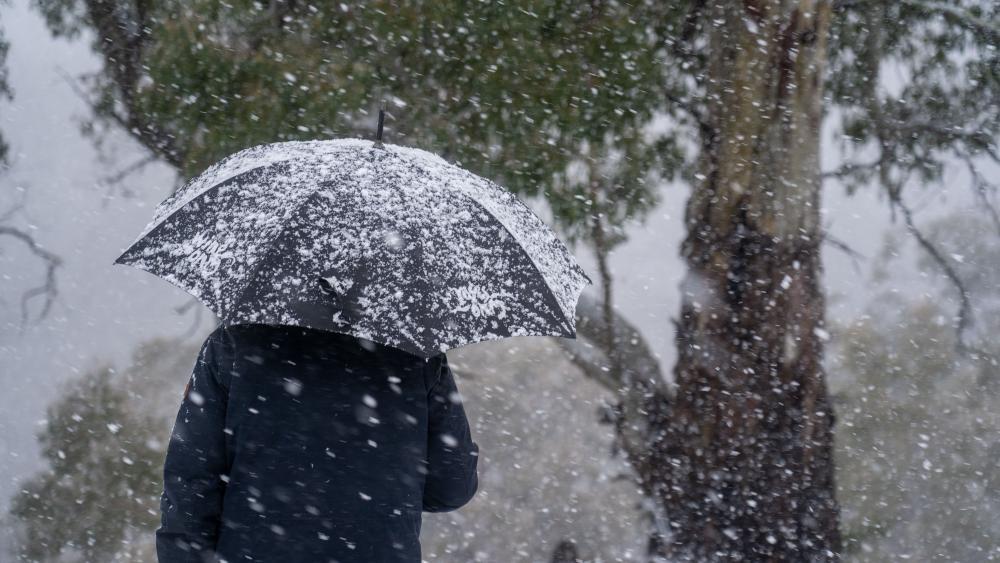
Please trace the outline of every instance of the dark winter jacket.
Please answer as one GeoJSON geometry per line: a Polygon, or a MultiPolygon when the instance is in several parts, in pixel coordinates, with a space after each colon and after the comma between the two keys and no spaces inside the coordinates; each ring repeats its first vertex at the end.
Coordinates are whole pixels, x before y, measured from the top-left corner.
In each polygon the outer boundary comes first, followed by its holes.
{"type": "Polygon", "coordinates": [[[260,325],[237,325],[215,329],[203,345],[182,402],[166,454],[160,526],[156,535],[160,563],[217,561],[240,562],[420,562],[421,511],[437,512],[458,509],[476,493],[478,446],[472,441],[468,421],[444,353],[428,360],[397,350],[327,331],[260,325]]]}

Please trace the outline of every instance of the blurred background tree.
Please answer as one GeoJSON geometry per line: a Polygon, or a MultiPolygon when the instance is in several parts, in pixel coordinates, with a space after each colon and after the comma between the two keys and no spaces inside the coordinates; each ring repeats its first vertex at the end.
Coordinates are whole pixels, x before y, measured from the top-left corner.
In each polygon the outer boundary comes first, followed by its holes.
{"type": "MultiPolygon", "coordinates": [[[[837,345],[831,359],[835,375],[831,383],[840,415],[837,452],[846,552],[853,561],[898,561],[902,555],[914,561],[989,561],[1000,557],[1000,528],[994,515],[1000,507],[1000,476],[995,467],[1000,448],[995,432],[1000,425],[999,367],[962,353],[947,302],[954,289],[928,252],[920,252],[918,270],[939,281],[937,290],[917,299],[907,298],[892,290],[890,278],[875,276],[875,293],[868,308],[849,325],[835,327],[837,345]]],[[[993,336],[1000,327],[1000,253],[988,234],[991,220],[988,210],[970,209],[938,220],[927,229],[947,256],[957,257],[960,272],[978,309],[976,330],[966,335],[970,345],[996,356],[1000,350],[993,336]]],[[[900,250],[897,241],[887,241],[886,250],[890,256],[900,250]]],[[[893,267],[891,257],[883,267],[893,267]]]]}
{"type": "Polygon", "coordinates": [[[198,350],[189,345],[179,348],[176,342],[156,339],[137,349],[132,366],[120,371],[102,365],[71,381],[50,408],[39,438],[49,469],[26,481],[11,505],[8,523],[19,530],[18,560],[44,562],[155,561],[151,532],[158,526],[163,460],[178,397],[177,374],[189,371],[198,350]]]}
{"type": "Polygon", "coordinates": [[[836,19],[828,82],[832,104],[841,119],[842,143],[855,156],[823,176],[837,179],[851,192],[874,183],[881,188],[894,212],[899,212],[909,233],[955,289],[959,305],[953,317],[958,349],[979,360],[994,361],[986,351],[970,348],[965,335],[975,321],[972,301],[958,263],[940,250],[932,233],[924,232],[915,221],[909,199],[945,182],[946,173],[965,170],[969,187],[989,218],[988,233],[1000,235],[1000,219],[994,201],[998,182],[982,174],[982,166],[1000,164],[1000,150],[997,145],[1000,120],[1000,6],[996,2],[905,0],[897,2],[838,2],[843,16],[836,19]]]}
{"type": "Polygon", "coordinates": [[[294,0],[165,2],[89,0],[35,0],[55,36],[74,37],[86,29],[105,66],[76,85],[95,111],[86,129],[98,142],[110,128],[126,131],[150,151],[148,157],[123,167],[122,176],[156,159],[174,166],[182,181],[216,160],[248,145],[283,140],[369,135],[379,99],[391,101],[387,140],[434,150],[523,194],[543,196],[555,224],[596,254],[601,293],[579,306],[580,342],[566,343],[578,368],[612,393],[618,445],[634,468],[652,518],[648,555],[688,559],[829,560],[841,551],[832,464],[832,419],[823,364],[825,302],[820,280],[820,191],[823,178],[838,178],[852,189],[875,182],[902,214],[909,231],[957,289],[958,313],[948,320],[962,353],[979,362],[989,358],[965,339],[972,318],[971,295],[956,265],[916,223],[903,192],[942,181],[945,157],[967,165],[977,197],[989,208],[996,188],[977,170],[982,159],[997,161],[997,6],[982,2],[782,0],[619,4],[615,2],[349,2],[314,5],[294,0]],[[686,214],[687,238],[681,250],[690,269],[683,285],[672,386],[639,331],[615,310],[608,255],[624,238],[623,225],[640,218],[657,203],[657,187],[678,174],[693,187],[686,214]],[[829,171],[820,171],[820,133],[824,118],[834,119],[852,156],[829,171]],[[885,68],[905,71],[885,79],[885,68]]]}

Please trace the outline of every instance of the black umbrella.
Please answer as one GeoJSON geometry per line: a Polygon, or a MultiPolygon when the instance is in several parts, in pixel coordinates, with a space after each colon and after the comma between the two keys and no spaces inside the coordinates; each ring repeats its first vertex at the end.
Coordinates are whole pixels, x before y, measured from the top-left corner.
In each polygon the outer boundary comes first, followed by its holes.
{"type": "Polygon", "coordinates": [[[512,336],[541,335],[575,337],[575,308],[580,292],[590,280],[551,230],[516,197],[498,185],[422,150],[356,139],[275,143],[243,150],[210,167],[158,206],[154,218],[135,243],[115,261],[151,272],[191,293],[218,315],[224,324],[255,323],[293,325],[343,332],[427,357],[464,344],[512,336]]]}

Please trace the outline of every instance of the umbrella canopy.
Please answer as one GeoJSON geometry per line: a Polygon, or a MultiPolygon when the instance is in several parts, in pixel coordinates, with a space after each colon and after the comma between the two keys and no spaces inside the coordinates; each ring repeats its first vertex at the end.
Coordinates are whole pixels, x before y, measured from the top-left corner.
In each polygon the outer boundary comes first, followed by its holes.
{"type": "Polygon", "coordinates": [[[194,295],[228,324],[253,323],[291,325],[343,332],[427,357],[469,343],[512,336],[543,335],[575,337],[575,304],[589,280],[566,247],[542,221],[506,189],[422,150],[356,139],[276,143],[245,149],[215,164],[162,202],[138,240],[115,261],[153,273],[194,295]]]}

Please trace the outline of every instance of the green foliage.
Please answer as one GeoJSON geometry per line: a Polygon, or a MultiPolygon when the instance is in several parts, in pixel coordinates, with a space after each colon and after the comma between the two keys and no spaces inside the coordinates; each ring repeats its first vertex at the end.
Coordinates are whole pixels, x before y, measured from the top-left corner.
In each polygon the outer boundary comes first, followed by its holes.
{"type": "Polygon", "coordinates": [[[20,558],[32,561],[58,561],[62,557],[80,557],[85,561],[112,561],[135,537],[135,530],[149,530],[158,520],[156,510],[162,483],[161,473],[163,446],[152,420],[130,410],[126,393],[115,385],[114,370],[103,368],[89,373],[70,387],[62,398],[49,409],[46,427],[39,436],[43,455],[49,464],[49,470],[30,479],[14,499],[10,514],[25,525],[20,558]]]}
{"type": "MultiPolygon", "coordinates": [[[[391,99],[386,139],[435,151],[522,194],[546,197],[555,219],[570,238],[592,241],[596,218],[621,241],[621,227],[657,204],[656,180],[691,171],[683,140],[698,134],[705,107],[707,9],[698,2],[584,3],[561,0],[465,1],[378,0],[373,2],[306,3],[280,0],[222,2],[218,0],[107,3],[100,0],[34,0],[56,36],[75,37],[86,27],[94,31],[93,48],[104,55],[105,68],[86,79],[95,103],[94,133],[120,125],[189,178],[223,157],[245,147],[273,141],[372,135],[379,98],[391,99]],[[648,125],[658,114],[672,117],[675,128],[650,136],[648,125]]],[[[878,179],[939,181],[947,154],[997,156],[995,141],[1000,125],[1000,84],[997,49],[998,7],[971,1],[881,0],[873,2],[837,2],[833,20],[827,90],[829,103],[842,109],[842,130],[860,155],[873,142],[879,149],[878,162],[854,163],[842,177],[850,190],[878,179]],[[883,79],[887,66],[904,70],[883,79]]]]}
{"type": "MultiPolygon", "coordinates": [[[[158,131],[179,154],[178,167],[187,178],[224,156],[251,145],[276,141],[352,136],[371,137],[376,123],[373,114],[381,97],[391,100],[386,140],[433,150],[524,195],[546,195],[558,221],[572,238],[588,235],[588,218],[598,215],[613,228],[651,208],[657,202],[651,176],[671,176],[684,161],[677,140],[668,135],[648,138],[644,128],[661,102],[662,66],[642,8],[618,3],[584,3],[556,0],[497,3],[450,0],[440,2],[392,1],[325,3],[218,1],[144,3],[137,0],[119,5],[122,21],[135,28],[127,49],[92,79],[99,118],[114,120],[122,100],[129,118],[158,131]],[[138,77],[131,81],[113,68],[120,58],[134,58],[138,77]]],[[[35,0],[56,35],[72,36],[88,25],[101,30],[95,0],[35,0]]]]}
{"type": "Polygon", "coordinates": [[[975,0],[948,1],[926,0],[874,0],[862,2],[843,2],[833,21],[827,89],[831,104],[843,111],[842,129],[848,146],[859,154],[871,154],[868,149],[875,148],[876,158],[870,157],[842,178],[851,192],[875,179],[896,184],[911,179],[926,183],[940,181],[946,161],[984,156],[999,162],[996,142],[1000,129],[1000,4],[975,0]]]}
{"type": "Polygon", "coordinates": [[[127,370],[119,371],[106,367],[98,368],[69,383],[48,410],[46,424],[38,436],[47,468],[27,480],[12,500],[9,516],[19,533],[16,550],[19,560],[39,562],[74,561],[154,561],[153,546],[154,529],[159,525],[159,500],[162,489],[162,469],[167,441],[185,379],[176,377],[192,366],[197,350],[189,345],[178,349],[175,343],[155,339],[140,346],[127,370]]]}

